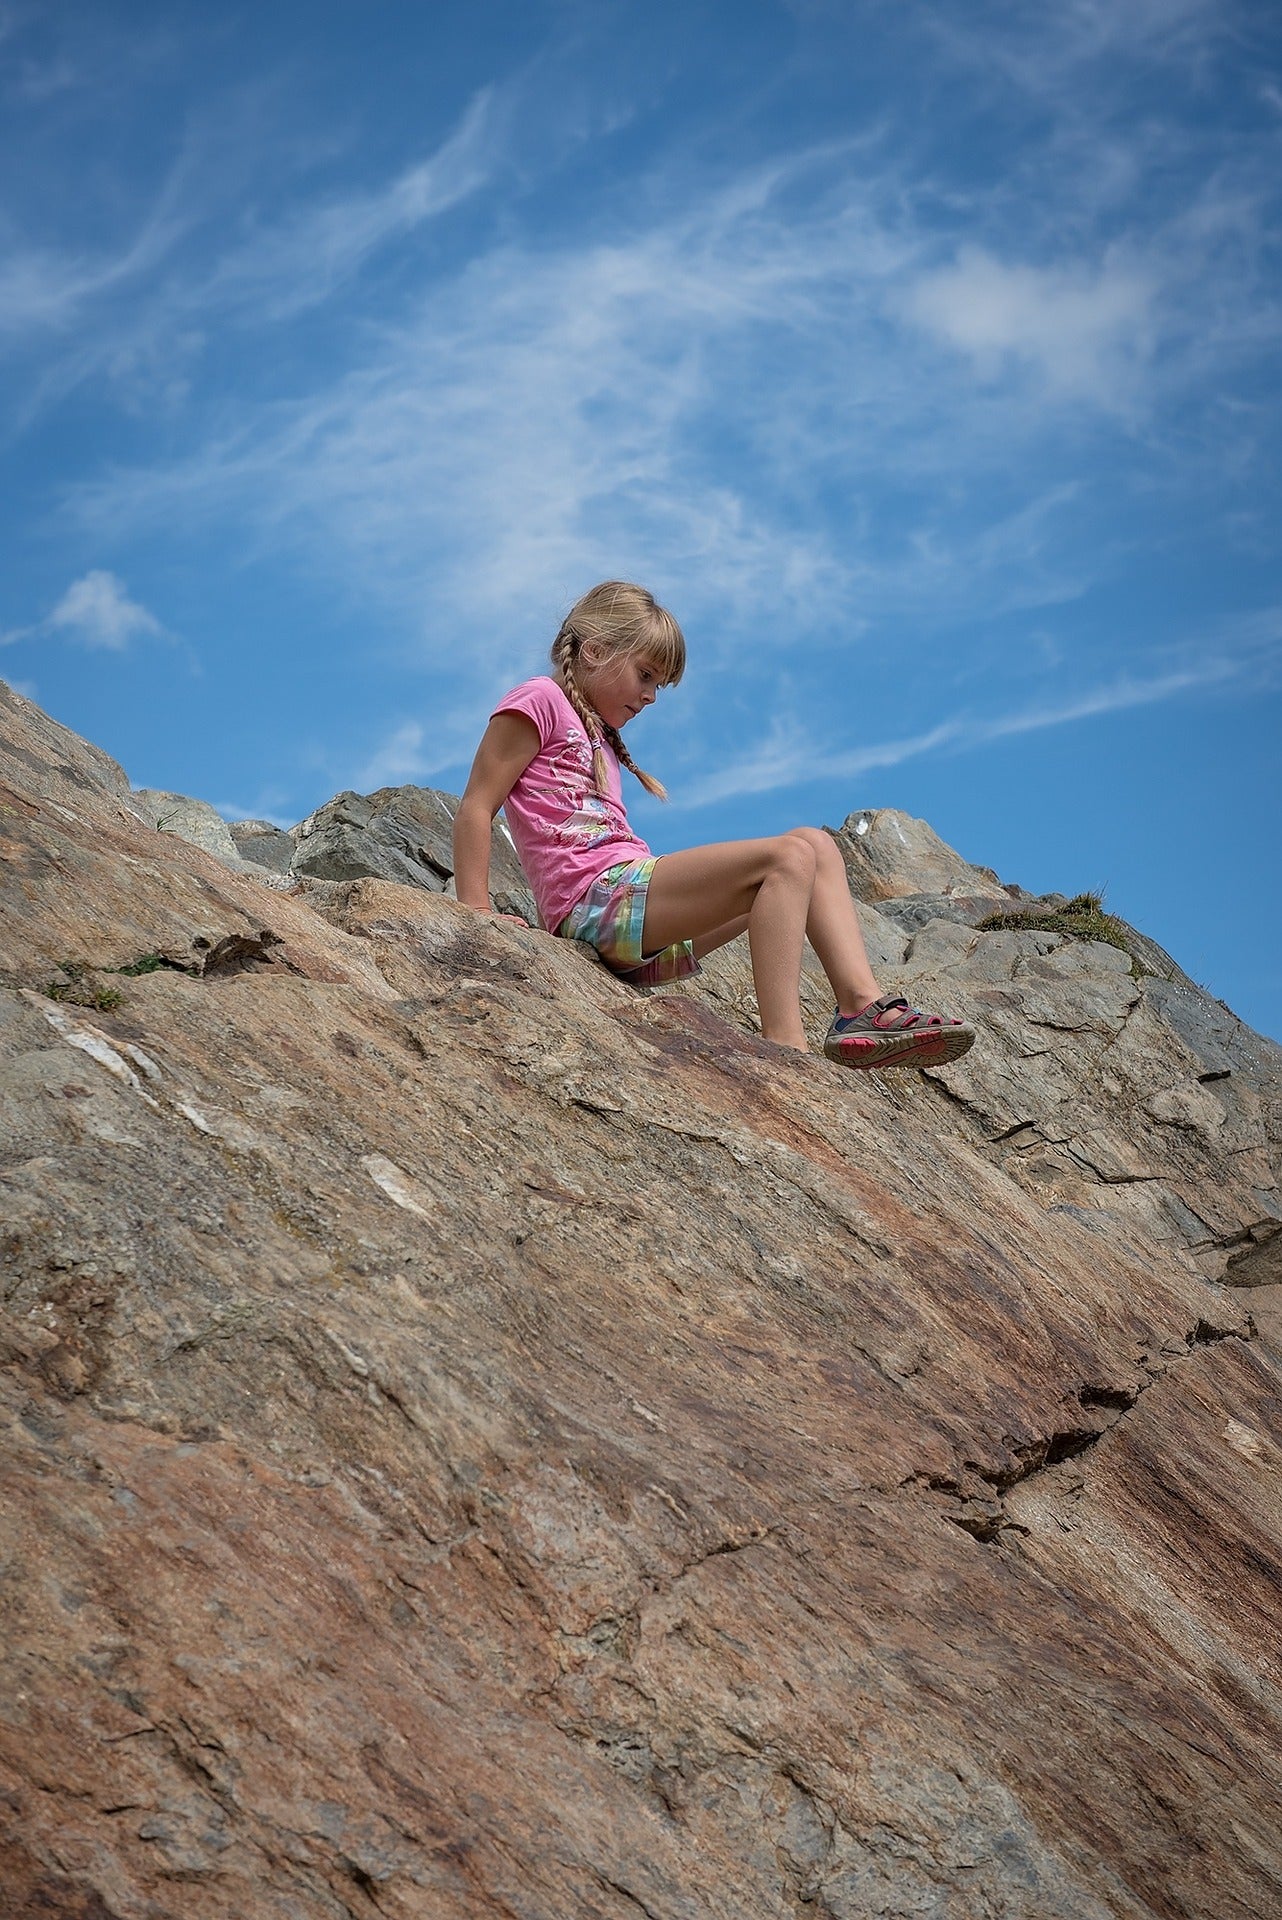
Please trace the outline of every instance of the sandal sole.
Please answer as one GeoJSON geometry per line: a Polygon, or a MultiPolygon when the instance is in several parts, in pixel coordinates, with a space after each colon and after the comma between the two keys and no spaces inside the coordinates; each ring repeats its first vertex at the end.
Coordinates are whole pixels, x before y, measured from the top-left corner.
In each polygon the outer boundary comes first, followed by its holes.
{"type": "Polygon", "coordinates": [[[921,1035],[853,1036],[849,1039],[824,1043],[825,1057],[849,1069],[864,1070],[895,1068],[926,1068],[944,1064],[960,1057],[974,1045],[975,1033],[967,1027],[957,1027],[921,1035]]]}

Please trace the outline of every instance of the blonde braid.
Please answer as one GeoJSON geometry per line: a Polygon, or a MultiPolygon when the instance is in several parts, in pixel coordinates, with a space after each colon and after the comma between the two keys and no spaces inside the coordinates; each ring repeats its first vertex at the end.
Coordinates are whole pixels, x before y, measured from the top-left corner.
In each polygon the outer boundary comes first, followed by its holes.
{"type": "Polygon", "coordinates": [[[581,641],[566,624],[561,628],[551,651],[551,658],[565,684],[565,690],[572,706],[582,722],[593,749],[594,782],[599,795],[608,795],[608,771],[601,745],[602,738],[610,731],[588,702],[578,684],[573,663],[581,641]]]}
{"type": "Polygon", "coordinates": [[[638,767],[633,760],[623,741],[619,730],[603,723],[605,734],[618,759],[641,783],[645,789],[658,799],[666,801],[668,797],[666,789],[659,780],[638,767]]]}
{"type": "Polygon", "coordinates": [[[622,766],[626,767],[653,796],[666,801],[668,792],[660,781],[637,766],[623,742],[620,731],[606,723],[590,704],[578,683],[573,664],[583,642],[567,618],[551,648],[551,660],[563,680],[570,703],[582,721],[593,748],[594,780],[598,793],[607,797],[609,792],[608,770],[601,742],[607,741],[622,766]]]}

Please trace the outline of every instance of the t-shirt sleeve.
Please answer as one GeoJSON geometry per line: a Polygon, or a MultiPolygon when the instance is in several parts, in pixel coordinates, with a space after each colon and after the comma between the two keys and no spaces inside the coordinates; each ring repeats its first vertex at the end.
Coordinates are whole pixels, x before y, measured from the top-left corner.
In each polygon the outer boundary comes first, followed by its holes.
{"type": "Polygon", "coordinates": [[[563,714],[555,688],[550,681],[535,679],[522,684],[509,692],[496,706],[491,717],[507,712],[515,712],[530,718],[538,729],[541,749],[545,749],[563,729],[563,714]]]}

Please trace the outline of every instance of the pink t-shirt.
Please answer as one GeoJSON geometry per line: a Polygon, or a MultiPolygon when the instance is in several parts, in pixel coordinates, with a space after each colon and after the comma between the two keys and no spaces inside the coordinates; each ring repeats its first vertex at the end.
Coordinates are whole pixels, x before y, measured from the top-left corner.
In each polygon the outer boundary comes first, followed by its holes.
{"type": "Polygon", "coordinates": [[[592,744],[566,694],[550,676],[538,676],[517,686],[498,703],[494,713],[515,712],[527,716],[538,729],[540,748],[511,790],[503,811],[546,930],[554,931],[604,870],[618,864],[652,857],[648,846],[631,832],[622,800],[619,761],[608,744],[604,744],[609,794],[599,794],[595,785],[592,744]]]}

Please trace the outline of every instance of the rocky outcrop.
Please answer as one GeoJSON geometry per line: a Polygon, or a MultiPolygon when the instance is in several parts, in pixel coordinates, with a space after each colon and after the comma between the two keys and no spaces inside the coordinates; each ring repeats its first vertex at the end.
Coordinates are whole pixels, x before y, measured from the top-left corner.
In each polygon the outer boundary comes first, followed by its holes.
{"type": "Polygon", "coordinates": [[[131,795],[134,806],[158,831],[174,834],[234,865],[242,857],[225,821],[211,804],[182,795],[161,790],[135,789],[131,795]]]}
{"type": "Polygon", "coordinates": [[[873,903],[914,893],[988,899],[993,907],[1008,904],[1012,895],[1024,897],[1020,888],[1006,889],[991,869],[972,866],[943,841],[928,824],[896,809],[861,809],[849,815],[835,836],[843,851],[854,897],[873,903]]]}
{"type": "Polygon", "coordinates": [[[240,858],[281,874],[290,872],[295,849],[295,841],[289,833],[267,821],[254,819],[233,823],[228,830],[240,858]]]}
{"type": "MultiPolygon", "coordinates": [[[[346,790],[288,831],[259,818],[228,824],[210,804],[184,795],[145,789],[130,790],[119,768],[119,787],[128,793],[130,807],[153,826],[206,850],[231,868],[264,868],[273,878],[262,882],[277,891],[288,879],[333,882],[364,878],[385,879],[439,893],[453,893],[452,831],[458,796],[412,785],[381,789],[367,796],[346,790]]],[[[500,912],[518,915],[537,925],[537,910],[505,825],[500,818],[495,827],[491,867],[492,895],[500,912]]]]}
{"type": "MultiPolygon", "coordinates": [[[[458,797],[422,787],[385,788],[368,797],[344,792],[291,831],[295,844],[292,872],[336,881],[372,877],[418,886],[434,892],[447,892],[453,879],[452,832],[458,797]]],[[[505,828],[499,822],[493,836],[491,868],[492,895],[500,912],[522,913],[532,924],[537,920],[532,897],[505,828]]]]}
{"type": "Polygon", "coordinates": [[[294,870],[333,880],[372,876],[425,887],[441,893],[452,874],[452,811],[441,796],[431,790],[403,787],[380,790],[368,798],[344,791],[293,830],[295,844],[294,870]]]}
{"type": "MultiPolygon", "coordinates": [[[[367,877],[264,886],[137,817],[118,769],[0,688],[0,1237],[4,1631],[0,1639],[0,1883],[21,1920],[300,1920],[314,1916],[559,1920],[868,1920],[872,1916],[1257,1920],[1282,1902],[1282,1695],[1276,1633],[1282,1474],[1277,1296],[1280,1053],[1193,989],[1135,974],[1118,948],[937,918],[911,930],[860,907],[887,982],[949,1000],[983,1024],[973,1053],[931,1075],[863,1078],[756,1040],[745,959],[732,948],[689,987],[638,995],[570,946],[467,911],[438,892],[367,877]]],[[[900,870],[904,892],[936,891],[939,875],[900,870]]],[[[828,1011],[821,978],[806,975],[815,1026],[828,1011]]]]}

